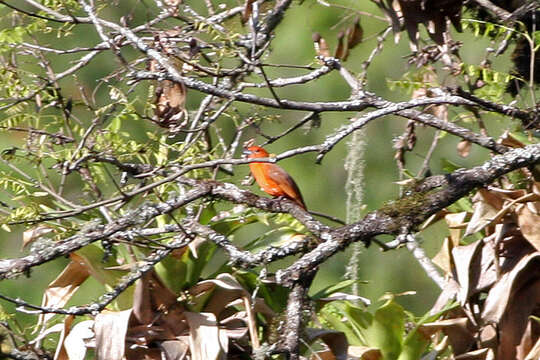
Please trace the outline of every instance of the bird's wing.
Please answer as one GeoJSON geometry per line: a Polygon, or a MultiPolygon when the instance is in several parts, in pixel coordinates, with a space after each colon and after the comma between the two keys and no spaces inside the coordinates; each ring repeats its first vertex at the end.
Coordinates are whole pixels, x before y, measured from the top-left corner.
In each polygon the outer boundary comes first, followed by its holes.
{"type": "Polygon", "coordinates": [[[267,176],[280,187],[287,196],[294,200],[300,205],[305,208],[305,204],[303,198],[299,189],[297,185],[291,176],[283,169],[277,165],[273,164],[269,164],[267,168],[267,176]]]}

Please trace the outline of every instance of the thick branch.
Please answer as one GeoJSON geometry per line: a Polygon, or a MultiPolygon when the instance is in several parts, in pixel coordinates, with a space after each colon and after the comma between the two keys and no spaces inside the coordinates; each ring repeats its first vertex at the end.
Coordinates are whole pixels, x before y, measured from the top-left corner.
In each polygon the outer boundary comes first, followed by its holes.
{"type": "Polygon", "coordinates": [[[277,272],[276,277],[279,284],[290,284],[301,278],[304,274],[320,264],[330,257],[350,244],[359,241],[368,242],[370,238],[380,234],[398,234],[418,226],[430,216],[461,198],[476,187],[487,185],[508,172],[524,167],[540,163],[540,145],[531,145],[524,148],[514,149],[494,158],[483,165],[469,169],[458,170],[451,174],[429,177],[425,182],[420,184],[413,195],[399,200],[367,215],[359,222],[321,233],[320,237],[323,242],[288,268],[277,272]]]}

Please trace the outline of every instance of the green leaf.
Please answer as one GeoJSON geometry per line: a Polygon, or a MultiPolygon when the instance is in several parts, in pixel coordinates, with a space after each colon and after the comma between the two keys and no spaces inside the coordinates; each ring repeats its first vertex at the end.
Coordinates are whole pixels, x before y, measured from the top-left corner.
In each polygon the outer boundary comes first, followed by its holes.
{"type": "Polygon", "coordinates": [[[403,340],[405,333],[405,312],[402,306],[395,302],[393,298],[389,300],[375,312],[371,326],[366,330],[366,338],[369,346],[379,348],[382,354],[384,359],[389,360],[397,359],[402,351],[403,340]]]}
{"type": "Polygon", "coordinates": [[[327,297],[334,293],[349,287],[356,283],[366,283],[368,282],[357,280],[352,280],[348,279],[350,280],[345,280],[340,282],[336,284],[331,285],[321,290],[320,290],[315,294],[310,297],[314,300],[318,300],[318,299],[327,297]]]}

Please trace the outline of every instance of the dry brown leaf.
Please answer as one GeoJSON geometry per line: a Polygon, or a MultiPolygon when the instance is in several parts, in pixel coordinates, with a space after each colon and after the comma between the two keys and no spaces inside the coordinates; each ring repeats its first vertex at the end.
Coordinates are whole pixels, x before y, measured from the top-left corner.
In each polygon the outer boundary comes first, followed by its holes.
{"type": "Polygon", "coordinates": [[[238,339],[243,338],[247,335],[249,330],[247,326],[248,321],[247,313],[244,311],[239,311],[226,318],[220,320],[220,326],[225,326],[227,333],[227,337],[233,339],[238,339]]]}
{"type": "Polygon", "coordinates": [[[469,156],[472,143],[466,140],[463,140],[459,142],[457,146],[457,151],[460,156],[465,158],[469,156]]]}
{"type": "Polygon", "coordinates": [[[525,358],[525,360],[536,360],[540,359],[540,337],[536,342],[532,349],[530,351],[525,358]]]}
{"type": "Polygon", "coordinates": [[[357,17],[354,24],[348,29],[347,28],[348,49],[351,49],[362,42],[363,38],[363,29],[360,23],[360,19],[361,18],[357,17]]]}
{"type": "Polygon", "coordinates": [[[528,242],[536,248],[536,250],[540,251],[540,215],[536,214],[528,207],[523,205],[519,205],[516,209],[516,211],[518,222],[521,232],[528,242]]]}
{"type": "Polygon", "coordinates": [[[485,301],[484,309],[482,313],[482,318],[485,323],[498,323],[507,310],[508,303],[523,284],[531,281],[540,278],[540,253],[536,252],[522,258],[516,266],[509,272],[503,275],[501,279],[491,288],[485,301]]]}
{"type": "Polygon", "coordinates": [[[444,44],[447,37],[447,20],[450,20],[457,30],[461,31],[460,19],[461,15],[462,0],[437,0],[430,2],[429,6],[424,6],[424,0],[398,0],[402,14],[404,19],[405,27],[408,33],[411,43],[411,49],[416,52],[419,35],[418,30],[418,24],[427,24],[426,28],[430,37],[439,45],[444,44]]]}
{"type": "Polygon", "coordinates": [[[92,340],[95,335],[93,331],[94,320],[86,320],[76,324],[71,330],[64,340],[64,346],[66,350],[69,360],[84,360],[86,357],[87,346],[88,342],[92,340]]]}
{"type": "Polygon", "coordinates": [[[487,360],[494,359],[492,350],[487,348],[482,348],[484,349],[481,349],[465,353],[455,357],[455,360],[487,360]]]}
{"type": "Polygon", "coordinates": [[[337,360],[346,360],[348,352],[348,342],[343,332],[332,330],[320,329],[306,328],[305,332],[307,336],[307,342],[311,343],[318,339],[322,340],[328,347],[330,349],[337,360]]]}
{"type": "Polygon", "coordinates": [[[244,11],[242,15],[242,22],[243,24],[247,23],[247,22],[251,16],[253,9],[253,2],[256,0],[246,0],[244,8],[244,11]]]}
{"type": "Polygon", "coordinates": [[[339,32],[337,36],[338,43],[336,48],[334,57],[339,59],[344,60],[346,56],[348,51],[347,50],[344,43],[344,34],[343,32],[339,32]]]}
{"type": "Polygon", "coordinates": [[[314,44],[315,51],[318,56],[329,57],[331,56],[329,47],[325,39],[321,37],[321,36],[318,32],[314,32],[316,33],[313,33],[312,37],[314,44]]]}
{"type": "MultiPolygon", "coordinates": [[[[524,359],[530,354],[533,349],[535,344],[540,338],[540,324],[537,319],[534,319],[529,317],[525,331],[522,336],[520,344],[516,348],[516,357],[519,359],[524,359]]],[[[537,355],[534,359],[538,359],[537,355]]]]}
{"type": "Polygon", "coordinates": [[[181,337],[181,339],[164,341],[159,343],[158,344],[160,348],[165,355],[165,358],[168,359],[182,360],[186,358],[189,350],[189,341],[187,338],[181,337]]]}
{"type": "Polygon", "coordinates": [[[454,267],[452,260],[451,252],[454,247],[448,236],[444,240],[440,250],[432,259],[433,263],[440,267],[446,274],[451,274],[454,267]]]}
{"type": "Polygon", "coordinates": [[[312,360],[335,360],[336,358],[332,352],[331,350],[324,350],[322,351],[318,351],[313,353],[310,358],[312,360]]]}
{"type": "Polygon", "coordinates": [[[502,145],[514,148],[521,148],[525,146],[522,142],[513,137],[507,129],[499,138],[496,143],[502,144],[502,145]]]}
{"type": "Polygon", "coordinates": [[[378,360],[382,359],[382,354],[380,350],[376,348],[367,347],[361,346],[349,346],[348,353],[349,356],[352,356],[357,357],[362,360],[378,360]]]}
{"type": "Polygon", "coordinates": [[[218,275],[216,279],[202,281],[196,285],[202,287],[207,286],[210,284],[219,288],[214,290],[213,295],[205,307],[205,311],[212,313],[219,317],[223,310],[232,302],[237,299],[241,298],[247,313],[247,322],[250,333],[250,336],[253,348],[256,349],[260,346],[256,330],[257,326],[255,316],[252,310],[251,302],[251,298],[248,291],[244,289],[241,285],[232,275],[225,273],[218,275]]]}
{"type": "Polygon", "coordinates": [[[479,189],[473,198],[474,206],[474,211],[466,230],[464,236],[470,235],[480,231],[492,223],[501,208],[503,207],[504,201],[500,195],[489,191],[485,189],[479,189]]]}
{"type": "Polygon", "coordinates": [[[488,190],[495,193],[501,194],[505,197],[507,197],[511,199],[518,199],[523,197],[527,195],[527,191],[523,189],[505,189],[497,187],[492,186],[488,186],[488,190]]]}
{"type": "Polygon", "coordinates": [[[450,238],[453,246],[458,246],[462,238],[461,235],[461,229],[466,228],[465,222],[469,212],[464,212],[457,213],[450,213],[445,216],[445,220],[448,226],[450,234],[450,238]]]}
{"type": "Polygon", "coordinates": [[[215,315],[211,313],[204,313],[184,312],[190,328],[189,346],[190,345],[191,356],[193,360],[217,360],[221,352],[220,336],[219,332],[220,332],[215,315]]]}
{"type": "Polygon", "coordinates": [[[54,229],[46,225],[40,225],[33,228],[27,230],[23,232],[22,246],[21,248],[23,249],[28,245],[42,236],[54,231],[54,229]]]}
{"type": "Polygon", "coordinates": [[[96,337],[96,358],[99,360],[122,360],[125,352],[125,343],[128,325],[132,313],[132,309],[123,311],[115,312],[105,310],[98,314],[95,319],[94,330],[96,337]]]}
{"type": "Polygon", "coordinates": [[[458,282],[460,286],[460,290],[457,297],[458,301],[463,304],[467,301],[472,289],[477,282],[480,276],[481,264],[481,250],[484,244],[482,240],[477,241],[468,245],[456,247],[452,250],[452,255],[458,282]]]}
{"type": "MultiPolygon", "coordinates": [[[[150,337],[156,339],[170,339],[183,333],[187,326],[184,320],[183,314],[184,310],[183,306],[177,302],[177,297],[161,280],[155,271],[151,271],[146,274],[137,282],[133,299],[133,318],[138,324],[143,325],[153,324],[160,328],[159,334],[142,331],[139,335],[142,338],[150,337]]],[[[130,337],[133,331],[130,327],[130,337]]]]}
{"type": "Polygon", "coordinates": [[[180,127],[184,126],[187,118],[187,114],[185,109],[185,105],[187,94],[187,89],[183,83],[179,83],[168,80],[163,80],[158,83],[155,92],[156,96],[155,105],[155,117],[154,122],[160,126],[165,128],[180,127]]]}
{"type": "MultiPolygon", "coordinates": [[[[43,307],[63,307],[78,289],[83,282],[90,276],[86,266],[78,255],[72,253],[70,256],[71,260],[68,264],[55,280],[52,281],[44,292],[41,305],[43,307]]],[[[52,318],[55,314],[51,313],[40,314],[38,321],[37,328],[46,324],[48,320],[52,318]]]]}
{"type": "Polygon", "coordinates": [[[540,301],[540,253],[536,252],[522,258],[518,264],[508,273],[504,274],[498,282],[491,288],[485,301],[482,316],[482,323],[496,323],[498,332],[498,342],[496,357],[502,359],[523,359],[527,350],[532,346],[533,339],[527,340],[527,326],[530,315],[538,315],[538,305],[540,301]]]}
{"type": "Polygon", "coordinates": [[[442,210],[432,215],[421,225],[420,230],[422,231],[426,229],[428,227],[434,224],[443,218],[448,214],[448,211],[445,209],[442,210]]]}
{"type": "Polygon", "coordinates": [[[475,332],[467,317],[461,317],[459,318],[449,319],[421,325],[424,331],[442,330],[448,337],[454,353],[456,355],[462,354],[469,350],[476,340],[474,336],[475,332]]]}
{"type": "Polygon", "coordinates": [[[54,357],[54,360],[70,360],[66,351],[65,345],[64,343],[67,335],[70,333],[71,325],[74,319],[74,315],[69,315],[64,318],[63,324],[63,328],[60,335],[54,357]]]}

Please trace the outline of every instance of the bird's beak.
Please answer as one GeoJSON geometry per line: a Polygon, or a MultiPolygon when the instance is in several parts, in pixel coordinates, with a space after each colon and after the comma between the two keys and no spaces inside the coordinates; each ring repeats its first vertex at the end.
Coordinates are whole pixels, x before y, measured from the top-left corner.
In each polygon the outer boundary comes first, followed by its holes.
{"type": "Polygon", "coordinates": [[[242,154],[247,157],[248,156],[252,154],[252,153],[251,151],[247,149],[243,149],[243,150],[242,154]]]}

